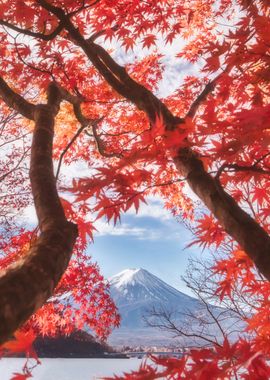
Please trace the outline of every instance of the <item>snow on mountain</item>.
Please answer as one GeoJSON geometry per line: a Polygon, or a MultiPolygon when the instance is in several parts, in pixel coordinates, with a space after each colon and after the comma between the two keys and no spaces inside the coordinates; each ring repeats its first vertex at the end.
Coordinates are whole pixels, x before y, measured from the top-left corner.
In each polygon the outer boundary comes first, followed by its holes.
{"type": "Polygon", "coordinates": [[[109,280],[110,284],[112,297],[118,305],[125,305],[130,303],[139,302],[141,303],[146,301],[173,302],[189,303],[192,300],[197,302],[196,300],[180,292],[167,284],[154,275],[148,272],[147,270],[141,268],[139,269],[127,269],[110,278],[109,280]]]}
{"type": "MultiPolygon", "coordinates": [[[[189,296],[172,287],[145,269],[140,268],[138,269],[127,269],[117,274],[109,279],[110,285],[110,293],[118,308],[121,318],[121,325],[119,329],[115,330],[109,340],[109,343],[115,345],[161,345],[172,341],[171,335],[163,331],[147,327],[143,317],[151,307],[162,308],[169,311],[174,311],[177,316],[177,322],[178,326],[187,325],[195,322],[187,317],[186,312],[190,312],[205,320],[209,317],[205,307],[198,299],[189,296]]],[[[224,309],[208,305],[215,316],[224,311],[224,309]]],[[[211,334],[218,336],[222,333],[214,326],[210,330],[211,334]]],[[[235,323],[229,314],[225,319],[227,325],[235,323]]],[[[198,329],[202,328],[198,325],[198,329]]]]}
{"type": "Polygon", "coordinates": [[[195,310],[199,305],[199,301],[177,290],[146,270],[141,268],[139,269],[127,269],[110,278],[110,293],[119,310],[122,319],[121,324],[122,329],[128,327],[132,329],[141,328],[145,327],[145,323],[143,316],[152,306],[159,307],[161,305],[170,310],[176,310],[186,308],[195,310]]]}
{"type": "Polygon", "coordinates": [[[112,297],[118,308],[121,318],[121,324],[120,328],[114,331],[109,340],[110,344],[121,346],[122,345],[162,345],[171,340],[170,335],[147,326],[143,317],[151,307],[163,307],[167,309],[196,309],[200,301],[185,294],[180,292],[146,270],[141,268],[139,269],[127,269],[117,274],[109,279],[110,285],[110,292],[112,297]]]}

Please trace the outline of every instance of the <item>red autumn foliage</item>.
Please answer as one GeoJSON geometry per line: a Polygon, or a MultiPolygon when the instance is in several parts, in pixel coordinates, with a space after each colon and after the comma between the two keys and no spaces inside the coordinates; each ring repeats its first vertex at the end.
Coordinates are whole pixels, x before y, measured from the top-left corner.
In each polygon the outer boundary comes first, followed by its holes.
{"type": "MultiPolygon", "coordinates": [[[[97,265],[91,262],[87,247],[93,239],[96,219],[103,218],[116,223],[123,213],[133,206],[137,211],[148,195],[157,195],[163,198],[165,205],[175,215],[195,224],[195,244],[216,249],[224,245],[231,248],[231,256],[225,260],[217,258],[213,270],[223,278],[215,287],[221,298],[233,295],[231,291],[237,282],[242,291],[256,299],[256,312],[247,321],[251,337],[249,341],[242,339],[232,344],[225,340],[222,348],[192,351],[185,358],[164,360],[152,358],[153,363],[163,366],[161,373],[147,362],[137,373],[126,375],[126,379],[154,379],[163,375],[168,378],[199,379],[222,379],[235,377],[245,379],[266,379],[270,376],[267,362],[270,352],[269,295],[270,264],[269,259],[270,206],[269,103],[270,93],[269,0],[208,0],[165,1],[161,0],[82,1],[76,0],[11,0],[0,4],[0,80],[1,114],[0,135],[1,227],[0,231],[2,256],[0,261],[3,277],[19,262],[23,262],[42,234],[20,218],[33,204],[28,174],[31,139],[35,119],[32,110],[41,110],[35,106],[45,102],[48,86],[53,82],[64,100],[54,114],[55,128],[53,159],[58,163],[57,178],[61,201],[67,219],[78,225],[79,234],[69,266],[48,302],[24,325],[25,336],[4,345],[11,350],[30,350],[29,332],[53,335],[87,325],[104,339],[120,321],[97,265]],[[163,95],[162,101],[155,96],[168,66],[162,46],[172,44],[175,51],[175,61],[184,72],[178,72],[174,88],[163,95]],[[80,307],[65,306],[58,300],[68,293],[80,307]],[[202,213],[197,211],[197,202],[187,189],[187,182],[205,206],[202,213]],[[124,68],[116,61],[126,54],[124,68]],[[69,177],[69,167],[76,172],[75,178],[69,177]],[[109,53],[104,48],[110,42],[109,53]]],[[[26,370],[25,374],[15,374],[14,379],[25,379],[31,376],[26,370]]]]}

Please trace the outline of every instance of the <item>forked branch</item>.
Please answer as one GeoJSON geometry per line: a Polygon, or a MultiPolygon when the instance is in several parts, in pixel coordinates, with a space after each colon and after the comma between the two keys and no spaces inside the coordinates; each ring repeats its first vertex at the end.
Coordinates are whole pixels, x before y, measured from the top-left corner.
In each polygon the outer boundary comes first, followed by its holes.
{"type": "Polygon", "coordinates": [[[46,104],[33,105],[14,92],[1,77],[0,80],[0,95],[3,101],[9,106],[35,122],[31,151],[30,178],[35,207],[41,233],[24,257],[0,273],[0,344],[10,337],[38,308],[42,306],[53,293],[56,286],[68,265],[77,236],[77,226],[67,220],[56,189],[56,180],[53,173],[52,151],[54,130],[54,120],[62,100],[61,93],[55,84],[49,86],[46,104]]]}
{"type": "MultiPolygon", "coordinates": [[[[205,169],[202,161],[196,152],[192,149],[188,147],[179,147],[178,153],[172,157],[175,164],[181,175],[185,177],[191,188],[207,207],[215,216],[225,231],[239,243],[253,261],[261,273],[270,281],[270,238],[264,228],[257,223],[257,221],[250,217],[224,189],[219,186],[217,182],[205,169]]],[[[55,15],[63,23],[73,42],[79,46],[106,81],[112,86],[114,90],[131,102],[139,109],[144,111],[148,117],[152,125],[155,121],[157,115],[162,116],[166,129],[171,130],[177,128],[184,120],[173,115],[166,105],[160,101],[157,97],[143,86],[132,79],[124,68],[117,64],[105,49],[90,40],[86,40],[80,32],[75,27],[62,9],[49,4],[46,0],[38,0],[39,4],[49,12],[55,15]]],[[[211,91],[211,85],[209,85],[191,107],[189,115],[193,115],[197,108],[206,98],[211,91]]]]}

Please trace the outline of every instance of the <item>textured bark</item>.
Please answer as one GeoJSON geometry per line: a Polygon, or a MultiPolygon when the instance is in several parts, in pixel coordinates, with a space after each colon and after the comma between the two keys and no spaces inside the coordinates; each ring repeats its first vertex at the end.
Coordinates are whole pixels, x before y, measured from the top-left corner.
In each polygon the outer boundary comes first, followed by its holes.
{"type": "MultiPolygon", "coordinates": [[[[19,262],[0,275],[0,343],[4,340],[32,314],[38,307],[42,305],[51,294],[67,265],[77,233],[76,227],[67,221],[58,198],[52,169],[51,152],[52,146],[54,117],[57,113],[61,95],[54,85],[50,91],[47,105],[39,106],[34,106],[12,91],[2,79],[0,79],[0,95],[8,105],[36,123],[33,142],[31,165],[31,180],[34,198],[41,229],[41,235],[25,257],[19,262]]],[[[186,177],[189,184],[193,190],[215,216],[224,228],[243,248],[255,263],[262,274],[270,281],[270,238],[263,228],[243,210],[234,200],[205,170],[202,162],[195,152],[188,148],[180,148],[176,157],[172,157],[176,166],[181,174],[186,177]]],[[[174,116],[166,106],[148,90],[130,77],[124,68],[117,64],[103,48],[95,43],[91,38],[86,40],[74,26],[64,10],[56,7],[44,0],[36,0],[39,4],[53,14],[60,20],[59,29],[65,28],[68,32],[70,37],[85,53],[92,63],[104,78],[117,92],[130,101],[139,109],[146,113],[151,123],[155,122],[157,115],[162,115],[166,128],[171,130],[184,123],[184,119],[174,116]]],[[[211,90],[210,86],[192,106],[187,116],[193,117],[197,108],[211,90]]],[[[25,33],[44,40],[54,38],[57,33],[53,33],[49,37],[27,32],[25,33]]]]}
{"type": "MultiPolygon", "coordinates": [[[[180,148],[177,156],[172,158],[178,170],[187,180],[190,186],[195,193],[215,216],[226,232],[238,242],[254,262],[261,273],[270,281],[270,237],[262,227],[243,210],[234,200],[215,180],[211,175],[206,172],[201,161],[196,152],[189,148],[180,148]]],[[[95,43],[91,38],[86,40],[74,26],[62,9],[53,6],[45,0],[39,0],[40,5],[56,16],[63,24],[65,29],[68,31],[73,42],[80,46],[94,66],[115,91],[133,103],[139,109],[144,111],[153,125],[157,116],[161,114],[167,130],[173,130],[181,124],[185,122],[185,119],[174,116],[166,106],[152,93],[129,76],[125,69],[115,62],[105,49],[95,43]]],[[[207,85],[205,89],[192,105],[186,117],[193,117],[201,103],[205,100],[207,96],[215,87],[215,80],[207,85]]]]}
{"type": "Polygon", "coordinates": [[[58,111],[61,99],[57,86],[51,85],[48,92],[48,104],[35,106],[25,101],[17,94],[13,92],[2,79],[0,83],[1,88],[0,93],[6,103],[26,116],[26,112],[20,112],[26,110],[35,123],[31,153],[30,177],[35,206],[39,222],[41,234],[24,258],[9,267],[0,274],[0,344],[8,338],[52,295],[54,290],[69,262],[77,235],[77,226],[67,221],[57,193],[56,182],[53,172],[52,152],[54,129],[54,119],[58,111]]]}
{"type": "Polygon", "coordinates": [[[213,177],[204,170],[203,163],[191,150],[187,149],[180,149],[178,155],[174,158],[174,162],[177,168],[180,172],[187,180],[191,188],[194,192],[204,203],[207,207],[215,216],[226,232],[238,242],[249,256],[254,262],[260,272],[270,281],[270,238],[266,231],[249,215],[243,210],[239,206],[236,202],[220,185],[213,177]]]}
{"type": "MultiPolygon", "coordinates": [[[[203,164],[196,153],[189,148],[182,148],[173,160],[181,175],[185,177],[194,192],[215,216],[226,232],[238,242],[254,262],[261,273],[270,281],[270,237],[262,227],[244,211],[224,189],[216,182],[212,176],[205,171],[203,164]]],[[[108,68],[113,74],[113,81],[107,80],[113,87],[113,88],[147,114],[151,123],[154,123],[157,115],[162,115],[167,130],[171,130],[185,122],[184,119],[174,116],[162,102],[158,99],[149,91],[132,79],[125,79],[128,75],[124,69],[115,63],[108,68]],[[119,91],[118,88],[113,86],[115,78],[120,78],[122,83],[125,83],[125,87],[119,91]]],[[[102,48],[96,49],[94,44],[90,41],[88,45],[82,44],[82,48],[102,75],[105,68],[99,66],[93,58],[98,51],[101,51],[103,62],[110,64],[112,58],[104,58],[109,54],[102,48]]],[[[201,99],[198,99],[189,113],[188,117],[193,113],[195,108],[198,106],[201,99]]],[[[79,44],[81,43],[76,31],[75,36],[79,44]]],[[[205,95],[209,90],[203,92],[201,98],[204,99],[205,95]]]]}
{"type": "Polygon", "coordinates": [[[31,120],[35,119],[34,118],[34,114],[35,106],[28,102],[22,97],[18,94],[13,91],[1,77],[0,78],[0,95],[1,97],[9,107],[17,111],[22,115],[31,120]]]}

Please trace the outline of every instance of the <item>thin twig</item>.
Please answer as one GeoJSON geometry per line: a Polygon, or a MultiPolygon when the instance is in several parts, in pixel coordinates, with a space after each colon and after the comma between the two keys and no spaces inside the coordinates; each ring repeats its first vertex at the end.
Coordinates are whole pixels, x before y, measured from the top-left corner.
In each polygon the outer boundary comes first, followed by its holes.
{"type": "Polygon", "coordinates": [[[56,176],[56,180],[58,180],[63,159],[65,155],[69,149],[79,136],[81,133],[86,127],[86,125],[82,125],[75,134],[65,148],[62,152],[60,156],[56,173],[55,178],[56,176]]]}

